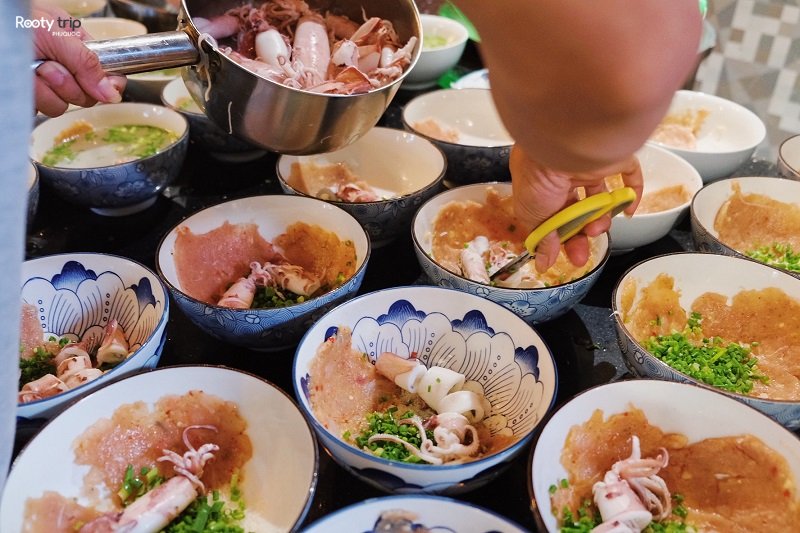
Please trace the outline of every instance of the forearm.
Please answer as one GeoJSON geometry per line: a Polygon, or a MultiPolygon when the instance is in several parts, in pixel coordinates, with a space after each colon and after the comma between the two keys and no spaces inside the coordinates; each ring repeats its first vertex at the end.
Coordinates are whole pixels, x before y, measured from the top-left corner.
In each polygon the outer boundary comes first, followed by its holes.
{"type": "Polygon", "coordinates": [[[702,25],[697,0],[503,0],[496,2],[484,0],[455,0],[458,5],[474,23],[481,36],[481,53],[490,73],[493,95],[503,121],[518,145],[533,159],[548,167],[570,172],[585,172],[612,165],[630,155],[642,145],[666,112],[674,92],[682,86],[695,64],[702,25]]]}

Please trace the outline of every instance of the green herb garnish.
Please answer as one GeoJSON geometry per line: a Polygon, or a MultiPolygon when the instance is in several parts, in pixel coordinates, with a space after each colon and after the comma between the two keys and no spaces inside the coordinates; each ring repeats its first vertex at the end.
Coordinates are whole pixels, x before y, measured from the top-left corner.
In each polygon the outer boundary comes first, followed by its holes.
{"type": "MultiPolygon", "coordinates": [[[[355,438],[356,445],[360,448],[368,450],[375,455],[382,458],[411,463],[423,463],[424,461],[413,455],[401,444],[393,442],[380,440],[368,444],[369,437],[378,434],[387,434],[396,436],[418,448],[422,445],[416,425],[408,424],[400,424],[399,420],[407,419],[413,417],[414,413],[410,410],[405,412],[396,418],[397,407],[392,406],[383,413],[375,412],[367,415],[368,428],[355,438]]],[[[426,431],[427,437],[433,440],[433,431],[426,431]]]]}
{"type": "Polygon", "coordinates": [[[164,481],[163,477],[159,475],[157,468],[153,467],[142,467],[137,475],[133,466],[129,464],[126,469],[122,484],[117,494],[122,502],[123,506],[127,506],[145,493],[159,485],[164,481]]]}
{"type": "Polygon", "coordinates": [[[45,348],[40,346],[34,349],[33,355],[28,358],[20,358],[19,363],[20,369],[19,386],[20,390],[24,384],[37,380],[48,374],[56,374],[56,366],[53,361],[53,355],[48,352],[45,348]]]}
{"type": "Polygon", "coordinates": [[[698,313],[692,313],[683,332],[651,337],[645,344],[646,349],[656,357],[675,369],[706,384],[732,392],[745,394],[751,391],[755,381],[767,382],[769,378],[758,373],[755,367],[757,360],[752,354],[752,344],[728,342],[719,337],[702,337],[701,318],[698,313]]]}
{"type": "Polygon", "coordinates": [[[800,272],[800,252],[794,252],[790,244],[773,243],[771,246],[765,246],[752,250],[746,251],[745,254],[750,257],[766,264],[794,272],[800,272]]]}
{"type": "Polygon", "coordinates": [[[234,485],[231,490],[231,499],[236,506],[226,509],[226,502],[222,500],[218,491],[213,491],[209,497],[204,495],[199,497],[168,526],[162,531],[166,533],[202,533],[206,532],[223,533],[244,533],[244,529],[236,524],[245,518],[245,506],[239,495],[238,488],[234,485]]]}
{"type": "Polygon", "coordinates": [[[251,308],[280,308],[304,302],[307,297],[295,294],[288,291],[284,291],[280,293],[273,287],[257,287],[251,308]]]}
{"type": "Polygon", "coordinates": [[[58,163],[64,161],[70,161],[74,160],[77,154],[74,152],[73,147],[75,140],[71,140],[62,142],[56,145],[46,153],[42,160],[43,165],[54,166],[58,163]]]}

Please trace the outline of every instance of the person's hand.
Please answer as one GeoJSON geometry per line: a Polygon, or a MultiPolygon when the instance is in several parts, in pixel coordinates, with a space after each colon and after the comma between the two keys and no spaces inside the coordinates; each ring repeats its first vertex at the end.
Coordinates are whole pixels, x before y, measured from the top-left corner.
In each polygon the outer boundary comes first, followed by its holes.
{"type": "MultiPolygon", "coordinates": [[[[65,35],[52,35],[55,31],[65,32],[73,30],[59,28],[57,23],[53,23],[52,31],[42,27],[33,30],[34,48],[34,57],[47,60],[36,69],[35,84],[35,97],[36,109],[51,117],[63,114],[71,103],[87,108],[98,102],[113,103],[120,102],[126,79],[121,76],[108,76],[102,69],[97,56],[84,45],[83,41],[92,39],[88,33],[80,28],[74,30],[79,36],[65,35]]],[[[64,21],[71,17],[59,8],[51,6],[32,6],[32,17],[36,19],[43,18],[56,21],[59,17],[64,21]]]]}
{"type": "MultiPolygon", "coordinates": [[[[625,210],[625,214],[633,214],[641,198],[643,187],[643,178],[638,159],[634,156],[618,164],[589,173],[569,174],[545,168],[529,158],[516,144],[512,149],[510,157],[510,167],[512,178],[513,201],[515,214],[522,223],[532,230],[561,209],[578,200],[576,188],[584,186],[587,196],[606,190],[605,177],[618,173],[622,175],[624,184],[633,188],[637,195],[637,200],[625,210]]],[[[565,250],[570,261],[577,266],[582,266],[588,261],[590,252],[588,237],[593,237],[601,234],[609,229],[612,217],[608,214],[586,225],[582,232],[565,242],[565,250]]],[[[560,251],[560,242],[556,232],[552,232],[539,243],[536,249],[535,265],[539,272],[543,272],[555,263],[560,251]]]]}

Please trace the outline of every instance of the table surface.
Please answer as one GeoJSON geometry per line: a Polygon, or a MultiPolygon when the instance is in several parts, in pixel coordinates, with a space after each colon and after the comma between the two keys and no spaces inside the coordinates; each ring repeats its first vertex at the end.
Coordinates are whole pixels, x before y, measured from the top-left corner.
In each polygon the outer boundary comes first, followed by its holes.
{"type": "MultiPolygon", "coordinates": [[[[184,218],[202,208],[235,198],[263,194],[282,194],[274,171],[278,155],[270,153],[253,162],[235,165],[218,162],[191,144],[186,161],[177,181],[165,190],[153,206],[138,214],[117,218],[104,217],[65,203],[43,186],[38,212],[28,233],[26,254],[28,259],[63,252],[104,252],[130,257],[154,269],[156,249],[163,235],[184,218]]],[[[616,282],[627,269],[645,259],[662,254],[693,249],[687,216],[669,235],[650,245],[610,258],[598,281],[583,301],[563,317],[534,326],[554,354],[559,377],[556,408],[579,392],[593,386],[630,377],[618,345],[610,310],[611,294],[616,282]]],[[[291,380],[291,369],[294,350],[265,354],[228,345],[209,336],[189,321],[173,304],[167,330],[167,339],[159,366],[202,364],[223,365],[247,371],[263,377],[294,396],[291,380]]],[[[536,530],[528,493],[528,464],[530,453],[528,448],[516,458],[504,474],[482,488],[456,498],[493,510],[530,530],[536,530]]],[[[319,478],[312,506],[302,526],[306,526],[332,511],[368,498],[386,495],[353,477],[331,460],[320,446],[319,478]]],[[[408,235],[389,246],[373,250],[360,294],[387,287],[425,282],[414,254],[409,231],[408,235]]],[[[379,124],[396,127],[402,105],[418,93],[401,89],[379,124]]],[[[776,176],[775,165],[765,161],[752,161],[740,168],[736,175],[776,176]]],[[[17,429],[16,452],[40,429],[35,426],[22,426],[17,429]]],[[[479,65],[466,63],[460,67],[466,71],[479,65]]]]}

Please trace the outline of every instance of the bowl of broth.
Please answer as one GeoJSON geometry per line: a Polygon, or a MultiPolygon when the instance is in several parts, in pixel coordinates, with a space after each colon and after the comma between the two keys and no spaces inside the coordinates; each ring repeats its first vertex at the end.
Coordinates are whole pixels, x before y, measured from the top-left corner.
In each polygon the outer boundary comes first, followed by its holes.
{"type": "Polygon", "coordinates": [[[134,103],[118,103],[76,110],[46,121],[34,128],[28,153],[36,165],[43,183],[68,202],[87,207],[98,214],[110,216],[121,216],[145,210],[154,203],[161,191],[177,177],[185,158],[188,144],[188,123],[180,113],[163,106],[134,103]]]}

